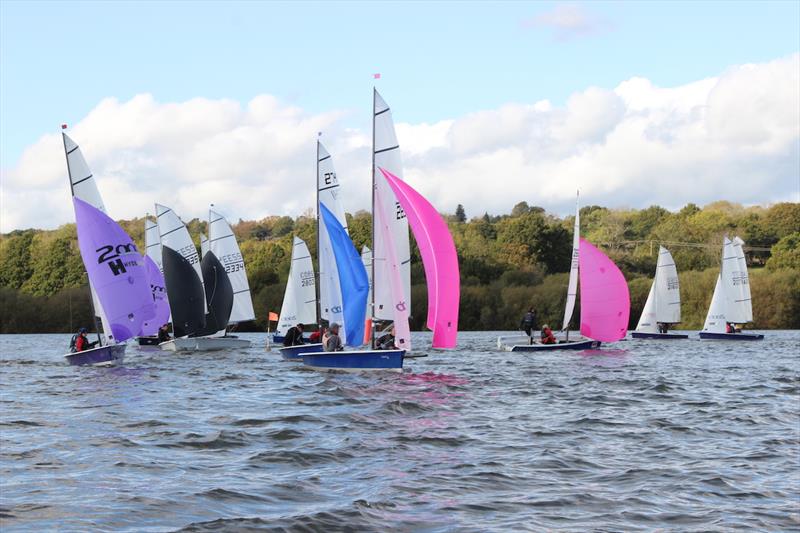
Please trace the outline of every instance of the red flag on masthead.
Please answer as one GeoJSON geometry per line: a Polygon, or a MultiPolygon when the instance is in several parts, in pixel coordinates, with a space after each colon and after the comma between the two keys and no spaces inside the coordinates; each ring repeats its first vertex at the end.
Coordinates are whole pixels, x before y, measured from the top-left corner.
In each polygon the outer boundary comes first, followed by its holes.
{"type": "Polygon", "coordinates": [[[67,129],[68,125],[66,123],[62,123],[61,126],[62,131],[63,129],[67,129]]]}
{"type": "Polygon", "coordinates": [[[373,76],[374,79],[379,79],[381,78],[381,74],[379,73],[374,73],[373,76]]]}

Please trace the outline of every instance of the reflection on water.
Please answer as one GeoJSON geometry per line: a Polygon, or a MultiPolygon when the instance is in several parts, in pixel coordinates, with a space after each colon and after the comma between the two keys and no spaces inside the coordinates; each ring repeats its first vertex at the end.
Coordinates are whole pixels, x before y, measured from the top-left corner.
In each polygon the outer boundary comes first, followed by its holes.
{"type": "MultiPolygon", "coordinates": [[[[0,336],[0,524],[4,530],[144,530],[340,529],[346,524],[354,530],[507,531],[512,529],[623,530],[783,530],[800,528],[798,462],[800,439],[800,365],[796,354],[799,332],[770,332],[765,342],[740,345],[696,341],[629,341],[589,351],[516,354],[494,350],[497,333],[462,333],[460,351],[430,350],[429,357],[410,361],[404,374],[319,374],[282,362],[277,353],[264,352],[264,335],[250,335],[254,348],[240,353],[183,355],[130,347],[124,367],[105,369],[67,367],[61,357],[69,335],[0,336]]],[[[424,346],[430,338],[422,333],[415,345],[424,346]]]]}

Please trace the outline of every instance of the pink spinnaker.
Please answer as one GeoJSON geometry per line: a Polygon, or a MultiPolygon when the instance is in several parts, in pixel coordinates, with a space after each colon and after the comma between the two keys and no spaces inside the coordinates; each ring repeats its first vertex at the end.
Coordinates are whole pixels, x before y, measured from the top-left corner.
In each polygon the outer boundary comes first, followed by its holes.
{"type": "Polygon", "coordinates": [[[581,314],[580,325],[580,333],[589,338],[603,342],[614,342],[627,336],[630,308],[630,297],[627,283],[621,271],[606,255],[582,237],[579,246],[579,269],[581,314]]]}
{"type": "Polygon", "coordinates": [[[422,196],[407,184],[383,168],[379,168],[406,214],[421,254],[427,283],[428,299],[427,327],[433,331],[432,348],[455,348],[457,340],[458,319],[460,296],[460,278],[458,260],[455,245],[446,223],[434,207],[422,196]]]}

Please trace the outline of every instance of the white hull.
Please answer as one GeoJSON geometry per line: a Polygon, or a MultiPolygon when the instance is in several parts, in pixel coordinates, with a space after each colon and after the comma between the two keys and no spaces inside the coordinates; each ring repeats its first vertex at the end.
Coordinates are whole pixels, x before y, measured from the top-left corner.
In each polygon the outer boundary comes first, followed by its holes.
{"type": "Polygon", "coordinates": [[[186,337],[174,339],[159,344],[160,349],[167,351],[180,352],[214,351],[244,349],[250,347],[251,341],[233,337],[198,337],[194,338],[186,337]]]}

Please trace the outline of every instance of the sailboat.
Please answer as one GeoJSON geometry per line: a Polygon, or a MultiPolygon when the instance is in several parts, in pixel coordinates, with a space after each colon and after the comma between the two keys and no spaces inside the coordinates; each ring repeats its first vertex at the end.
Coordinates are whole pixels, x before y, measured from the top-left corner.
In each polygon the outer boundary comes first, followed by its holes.
{"type": "Polygon", "coordinates": [[[155,317],[146,321],[142,328],[142,335],[137,338],[138,344],[142,346],[153,346],[158,345],[158,331],[160,327],[170,321],[170,310],[163,273],[161,254],[161,244],[157,224],[148,217],[145,217],[145,250],[144,261],[151,289],[155,310],[155,317]]]}
{"type": "MultiPolygon", "coordinates": [[[[233,292],[233,305],[226,326],[234,326],[242,322],[255,320],[255,312],[243,257],[234,233],[226,219],[221,215],[213,210],[209,210],[209,220],[207,244],[207,250],[203,253],[201,241],[201,250],[204,259],[208,252],[217,258],[223,267],[231,284],[233,292]]],[[[237,338],[226,333],[226,327],[216,334],[232,338],[237,338]]],[[[251,342],[242,340],[249,346],[251,342]]]]}
{"type": "Polygon", "coordinates": [[[667,333],[666,329],[668,325],[676,324],[681,321],[680,294],[679,279],[675,263],[669,251],[660,245],[655,276],[643,310],[635,331],[631,334],[633,338],[642,339],[656,339],[663,340],[688,339],[688,334],[667,333]]]}
{"type": "Polygon", "coordinates": [[[573,250],[562,331],[565,332],[565,337],[554,344],[546,344],[534,343],[532,338],[527,336],[499,337],[497,343],[499,349],[515,352],[533,352],[559,350],[580,350],[596,348],[603,342],[614,342],[626,337],[630,308],[629,288],[621,271],[609,258],[585,239],[580,238],[580,224],[579,209],[576,205],[576,213],[573,234],[573,250]],[[584,336],[570,341],[569,328],[576,301],[579,296],[581,304],[580,333],[584,336]],[[580,293],[578,289],[578,281],[580,281],[580,293]],[[513,341],[526,341],[518,344],[513,341]]]}
{"type": "MultiPolygon", "coordinates": [[[[372,176],[373,200],[373,245],[371,265],[372,292],[364,265],[366,261],[358,253],[345,233],[336,231],[335,219],[322,204],[323,219],[331,235],[341,282],[344,309],[352,314],[349,320],[353,331],[363,323],[366,297],[371,297],[372,323],[371,339],[374,343],[374,333],[379,321],[391,321],[395,331],[395,349],[310,353],[302,353],[304,365],[317,370],[341,370],[346,371],[387,370],[400,372],[411,348],[411,337],[409,325],[410,301],[410,261],[409,224],[418,244],[425,270],[429,296],[427,326],[434,331],[432,348],[452,348],[456,346],[460,287],[458,261],[453,241],[446,223],[429,202],[401,179],[402,169],[398,145],[390,108],[375,89],[373,95],[373,153],[372,176]],[[351,279],[346,283],[342,274],[344,270],[351,279]],[[338,241],[332,237],[340,232],[338,241]]],[[[362,341],[353,333],[347,344],[356,345],[362,341]]]]}
{"type": "MultiPolygon", "coordinates": [[[[298,324],[315,324],[317,320],[317,309],[316,282],[311,255],[305,242],[296,235],[293,240],[292,254],[289,275],[277,326],[273,342],[282,342],[287,331],[298,324]]],[[[282,357],[287,360],[300,361],[299,352],[311,350],[310,345],[280,349],[282,357]]],[[[321,351],[321,343],[318,347],[321,351]]]]}
{"type": "Polygon", "coordinates": [[[712,299],[705,322],[703,330],[699,333],[700,339],[713,340],[732,340],[736,341],[755,340],[763,340],[764,334],[757,334],[736,332],[735,325],[751,322],[753,318],[751,296],[747,267],[743,249],[744,241],[737,236],[732,240],[725,236],[723,242],[721,266],[712,299]],[[729,323],[734,332],[728,333],[729,323]]]}
{"type": "Polygon", "coordinates": [[[185,225],[172,209],[156,203],[156,212],[162,249],[162,258],[167,291],[172,317],[174,338],[159,345],[163,350],[176,351],[209,351],[246,348],[250,345],[249,341],[223,335],[233,308],[234,298],[232,284],[222,265],[213,252],[207,252],[201,261],[194,244],[185,225]]]}
{"type": "MultiPolygon", "coordinates": [[[[341,190],[331,156],[318,138],[317,147],[316,195],[317,199],[317,244],[319,267],[319,282],[315,285],[314,310],[316,323],[339,324],[341,337],[344,344],[359,346],[363,339],[364,316],[360,318],[361,324],[357,326],[352,323],[353,317],[345,313],[342,280],[343,275],[350,282],[345,273],[340,273],[334,244],[339,243],[346,247],[352,245],[347,229],[347,222],[341,200],[341,190]],[[325,213],[336,220],[329,221],[336,227],[329,227],[325,213]],[[334,237],[331,232],[337,232],[334,237]]],[[[309,352],[321,352],[324,347],[319,343],[280,348],[282,358],[289,360],[303,360],[299,354],[309,352]]],[[[349,266],[343,256],[346,268],[349,266]]],[[[349,250],[339,251],[346,254],[349,250]]]]}
{"type": "Polygon", "coordinates": [[[93,314],[102,322],[103,336],[95,323],[98,333],[98,347],[64,355],[69,364],[103,366],[114,365],[123,361],[126,346],[125,341],[140,334],[143,323],[155,315],[153,301],[143,260],[132,240],[119,225],[108,216],[94,179],[77,144],[62,131],[62,136],[67,162],[80,252],[88,277],[92,300],[93,314]]]}

